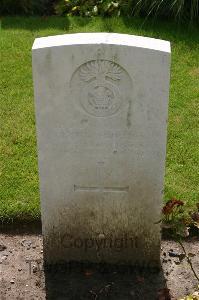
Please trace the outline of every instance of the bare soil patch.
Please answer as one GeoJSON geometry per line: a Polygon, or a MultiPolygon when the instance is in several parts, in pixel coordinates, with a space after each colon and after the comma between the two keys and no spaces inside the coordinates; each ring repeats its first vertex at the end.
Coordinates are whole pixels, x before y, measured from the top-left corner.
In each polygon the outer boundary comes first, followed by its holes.
{"type": "MultiPolygon", "coordinates": [[[[185,259],[180,262],[180,257],[182,250],[176,242],[168,240],[162,242],[161,258],[162,264],[162,269],[158,272],[155,270],[140,270],[133,268],[123,268],[94,265],[82,265],[72,264],[55,266],[44,270],[43,263],[43,251],[42,238],[41,234],[11,233],[0,234],[0,300],[25,299],[31,300],[36,299],[51,299],[59,300],[63,299],[72,300],[90,299],[92,300],[111,299],[124,300],[128,299],[145,300],[151,300],[156,299],[160,300],[177,299],[194,291],[198,283],[194,277],[189,265],[185,259]],[[169,295],[167,289],[169,289],[169,295]]],[[[196,272],[199,272],[199,240],[192,238],[191,240],[184,242],[187,253],[191,253],[191,258],[196,272]]]]}

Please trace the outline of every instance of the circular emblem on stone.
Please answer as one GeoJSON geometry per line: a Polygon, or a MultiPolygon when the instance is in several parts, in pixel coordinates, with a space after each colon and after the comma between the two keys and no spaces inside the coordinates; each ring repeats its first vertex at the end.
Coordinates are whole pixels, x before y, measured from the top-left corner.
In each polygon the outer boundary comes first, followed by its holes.
{"type": "Polygon", "coordinates": [[[94,116],[99,117],[105,117],[110,116],[114,114],[121,109],[124,104],[125,106],[127,95],[131,87],[131,80],[128,74],[122,67],[115,63],[107,60],[98,59],[100,60],[95,60],[85,63],[76,69],[71,79],[71,84],[72,92],[75,97],[77,103],[88,113],[94,116]]]}

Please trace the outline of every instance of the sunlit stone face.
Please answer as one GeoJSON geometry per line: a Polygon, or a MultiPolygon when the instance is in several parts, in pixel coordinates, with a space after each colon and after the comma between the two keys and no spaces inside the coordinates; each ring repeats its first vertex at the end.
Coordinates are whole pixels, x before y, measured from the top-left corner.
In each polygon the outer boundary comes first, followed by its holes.
{"type": "Polygon", "coordinates": [[[42,220],[45,259],[47,263],[55,263],[61,261],[86,261],[136,265],[152,267],[159,265],[160,237],[160,220],[166,147],[166,129],[169,85],[170,45],[165,41],[127,35],[103,33],[75,34],[36,39],[33,48],[33,69],[38,148],[42,220]]]}

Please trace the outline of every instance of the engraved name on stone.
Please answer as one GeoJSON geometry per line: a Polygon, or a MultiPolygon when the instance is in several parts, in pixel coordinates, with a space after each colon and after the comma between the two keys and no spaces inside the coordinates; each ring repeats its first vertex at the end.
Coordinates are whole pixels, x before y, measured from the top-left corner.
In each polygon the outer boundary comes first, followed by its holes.
{"type": "MultiPolygon", "coordinates": [[[[143,151],[137,146],[131,138],[131,132],[119,130],[112,131],[106,130],[98,134],[98,135],[95,141],[92,134],[88,136],[88,133],[80,129],[76,130],[61,128],[54,128],[53,131],[57,138],[61,142],[63,138],[67,143],[67,151],[73,151],[75,153],[81,153],[83,148],[85,152],[95,148],[107,150],[114,153],[121,152],[119,153],[128,152],[134,150],[142,154],[143,151]]],[[[57,141],[54,146],[57,150],[57,141]]],[[[63,147],[62,151],[66,151],[63,147]]]]}

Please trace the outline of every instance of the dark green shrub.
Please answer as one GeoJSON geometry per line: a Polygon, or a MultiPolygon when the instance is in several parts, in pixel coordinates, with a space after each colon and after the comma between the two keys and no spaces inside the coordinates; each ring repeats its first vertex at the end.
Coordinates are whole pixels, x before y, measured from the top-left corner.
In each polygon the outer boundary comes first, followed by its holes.
{"type": "Polygon", "coordinates": [[[199,0],[126,0],[122,1],[124,5],[123,4],[124,11],[130,13],[131,15],[146,16],[154,16],[173,19],[177,19],[183,21],[191,21],[198,20],[199,18],[199,0]]]}
{"type": "Polygon", "coordinates": [[[0,0],[0,15],[38,15],[51,14],[53,11],[53,4],[54,4],[52,0],[0,0]]]}
{"type": "Polygon", "coordinates": [[[58,0],[55,5],[55,12],[60,15],[69,15],[90,16],[94,16],[98,15],[103,16],[121,15],[132,16],[142,16],[146,17],[150,16],[163,18],[176,19],[187,22],[188,21],[198,21],[199,17],[199,0],[58,0]]]}
{"type": "Polygon", "coordinates": [[[112,16],[114,15],[119,16],[121,7],[119,2],[118,1],[104,0],[60,0],[56,3],[55,8],[55,12],[60,15],[68,15],[89,16],[98,16],[96,15],[105,16],[112,16]]]}

